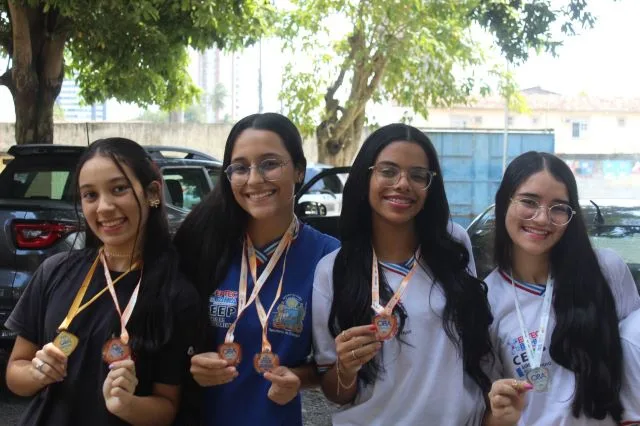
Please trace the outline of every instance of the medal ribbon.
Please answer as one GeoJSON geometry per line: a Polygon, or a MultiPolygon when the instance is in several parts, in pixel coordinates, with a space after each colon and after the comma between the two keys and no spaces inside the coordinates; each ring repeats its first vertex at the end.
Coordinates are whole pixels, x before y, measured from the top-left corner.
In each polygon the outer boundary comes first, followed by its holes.
{"type": "MultiPolygon", "coordinates": [[[[257,271],[257,264],[255,250],[248,235],[245,238],[243,245],[242,261],[241,266],[239,287],[238,306],[238,310],[236,318],[227,331],[225,338],[225,343],[232,343],[234,340],[234,332],[241,315],[248,306],[256,300],[261,289],[276,266],[286,249],[287,252],[298,227],[298,222],[295,216],[285,234],[280,241],[276,249],[262,273],[258,279],[253,271],[254,265],[257,271]],[[247,259],[247,254],[252,265],[252,277],[254,281],[254,287],[248,301],[246,299],[248,282],[247,259]]],[[[277,295],[273,303],[278,299],[282,284],[282,277],[281,279],[277,295]]],[[[263,330],[263,342],[265,332],[263,330]]],[[[283,266],[283,277],[284,275],[284,264],[283,266]]]]}
{"type": "Polygon", "coordinates": [[[114,302],[114,304],[119,315],[121,324],[121,328],[120,339],[123,344],[127,345],[129,341],[129,335],[126,326],[133,312],[133,310],[137,301],[139,290],[142,278],[142,270],[138,282],[134,290],[124,311],[121,311],[114,285],[109,270],[104,254],[101,252],[99,255],[103,265],[104,273],[108,288],[114,302]]]}
{"type": "Polygon", "coordinates": [[[549,273],[546,286],[545,294],[542,306],[542,311],[540,319],[540,324],[537,335],[537,339],[535,349],[533,346],[525,325],[524,318],[520,306],[514,281],[512,271],[510,277],[513,290],[516,310],[521,332],[525,341],[526,353],[530,360],[530,371],[541,366],[542,358],[551,308],[552,297],[554,285],[554,281],[549,273]]]}
{"type": "Polygon", "coordinates": [[[380,304],[379,281],[379,271],[378,260],[374,250],[373,249],[372,271],[372,308],[377,314],[391,315],[394,308],[400,300],[407,287],[408,284],[419,265],[420,253],[420,248],[417,248],[415,255],[415,261],[409,273],[403,278],[399,287],[385,307],[380,304]]]}
{"type": "MultiPolygon", "coordinates": [[[[57,331],[67,330],[70,324],[77,315],[87,308],[106,292],[108,288],[106,287],[101,290],[88,301],[81,305],[82,301],[95,272],[97,266],[101,255],[99,253],[95,260],[85,278],[72,303],[67,315],[59,326],[57,331]]],[[[125,276],[140,265],[140,262],[136,262],[130,266],[130,268],[115,280],[113,281],[113,285],[117,284],[125,276]]]]}

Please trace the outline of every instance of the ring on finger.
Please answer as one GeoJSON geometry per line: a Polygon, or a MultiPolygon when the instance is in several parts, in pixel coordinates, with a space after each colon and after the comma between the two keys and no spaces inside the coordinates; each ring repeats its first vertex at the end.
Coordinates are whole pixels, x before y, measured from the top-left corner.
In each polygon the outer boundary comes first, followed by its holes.
{"type": "Polygon", "coordinates": [[[41,373],[44,374],[42,370],[43,366],[44,368],[45,363],[44,361],[38,358],[36,364],[35,368],[41,373]]]}
{"type": "Polygon", "coordinates": [[[351,354],[353,358],[353,360],[358,360],[359,358],[356,354],[354,349],[353,351],[352,349],[351,354]]]}

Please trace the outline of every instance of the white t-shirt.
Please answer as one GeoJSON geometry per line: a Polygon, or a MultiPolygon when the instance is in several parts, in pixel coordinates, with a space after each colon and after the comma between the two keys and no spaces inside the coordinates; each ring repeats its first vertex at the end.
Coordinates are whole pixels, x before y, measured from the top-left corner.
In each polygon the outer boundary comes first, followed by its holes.
{"type": "MultiPolygon", "coordinates": [[[[354,403],[343,406],[333,416],[333,425],[387,426],[392,425],[434,425],[445,426],[480,425],[485,411],[485,405],[481,389],[464,373],[461,356],[444,331],[441,317],[445,302],[444,293],[422,268],[418,268],[407,287],[402,299],[402,303],[408,314],[402,336],[406,344],[400,344],[397,339],[386,341],[382,348],[385,373],[379,377],[373,385],[361,386],[354,403]]],[[[321,260],[317,266],[313,292],[313,334],[315,358],[318,365],[333,365],[336,359],[335,342],[327,327],[333,293],[332,272],[337,250],[321,260]]],[[[395,291],[404,276],[384,267],[380,268],[391,288],[395,291]]],[[[452,234],[469,248],[470,242],[464,230],[456,224],[452,229],[452,234]]]]}
{"type": "Polygon", "coordinates": [[[640,309],[630,314],[620,325],[620,331],[623,350],[624,364],[621,398],[625,410],[623,414],[623,425],[630,424],[640,424],[640,309]]]}
{"type": "MultiPolygon", "coordinates": [[[[509,275],[496,269],[485,280],[489,290],[489,299],[494,317],[494,322],[491,327],[491,333],[500,366],[493,373],[498,375],[491,379],[510,378],[525,380],[529,362],[515,307],[514,294],[509,275]]],[[[550,315],[541,366],[548,369],[550,382],[548,392],[528,391],[526,399],[526,404],[519,425],[546,425],[567,426],[615,425],[613,419],[598,420],[590,419],[583,415],[577,419],[571,413],[575,384],[574,373],[556,364],[551,358],[548,352],[548,347],[555,324],[555,316],[552,307],[550,315]]],[[[628,267],[620,257],[612,250],[602,249],[596,252],[603,274],[610,286],[616,303],[619,319],[623,319],[640,306],[640,297],[628,267]]],[[[545,286],[522,282],[514,280],[525,325],[534,346],[540,321],[545,286]]]]}

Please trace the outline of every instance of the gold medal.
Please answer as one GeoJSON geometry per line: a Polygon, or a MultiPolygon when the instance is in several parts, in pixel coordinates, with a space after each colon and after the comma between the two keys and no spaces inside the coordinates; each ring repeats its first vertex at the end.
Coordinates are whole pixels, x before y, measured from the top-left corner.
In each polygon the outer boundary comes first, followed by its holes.
{"type": "Polygon", "coordinates": [[[224,343],[219,345],[218,349],[218,353],[221,359],[226,360],[229,366],[236,366],[241,363],[242,351],[241,347],[238,343],[230,342],[228,343],[224,343]]]}
{"type": "Polygon", "coordinates": [[[259,374],[263,374],[276,368],[280,365],[278,355],[271,352],[264,351],[259,353],[254,356],[254,367],[259,374]]]}
{"type": "Polygon", "coordinates": [[[381,341],[388,340],[392,339],[396,334],[398,329],[398,324],[397,319],[395,315],[378,314],[374,318],[373,322],[376,327],[376,338],[381,341]]]}
{"type": "Polygon", "coordinates": [[[56,337],[52,343],[58,348],[68,357],[72,354],[78,345],[79,341],[78,337],[73,334],[66,331],[67,330],[62,330],[56,337]]]}
{"type": "Polygon", "coordinates": [[[131,349],[129,345],[122,342],[120,338],[112,338],[105,343],[103,347],[102,352],[103,360],[108,364],[118,361],[129,359],[131,358],[131,349]]]}

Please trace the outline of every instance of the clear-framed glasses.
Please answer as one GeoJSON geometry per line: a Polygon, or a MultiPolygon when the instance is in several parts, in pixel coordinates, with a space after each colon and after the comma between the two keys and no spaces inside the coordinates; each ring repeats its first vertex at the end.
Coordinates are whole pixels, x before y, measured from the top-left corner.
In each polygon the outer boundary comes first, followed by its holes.
{"type": "Polygon", "coordinates": [[[290,161],[273,158],[269,158],[261,161],[256,165],[249,166],[239,163],[232,163],[225,169],[225,173],[231,184],[235,186],[242,186],[246,184],[249,179],[251,173],[251,169],[255,168],[262,178],[266,181],[278,181],[282,176],[283,167],[287,165],[290,161]]]}
{"type": "Polygon", "coordinates": [[[541,209],[547,209],[547,216],[552,224],[559,226],[564,226],[569,223],[576,212],[572,207],[566,204],[557,204],[548,207],[540,204],[537,200],[524,197],[522,198],[512,198],[511,201],[514,205],[516,214],[520,219],[527,220],[532,220],[537,217],[541,209]]]}
{"type": "Polygon", "coordinates": [[[401,176],[405,176],[411,185],[422,190],[428,189],[432,183],[435,176],[437,176],[437,173],[422,167],[413,167],[407,170],[403,170],[399,167],[391,164],[383,164],[369,167],[369,170],[372,170],[376,179],[381,185],[389,187],[395,186],[400,181],[401,176]]]}

